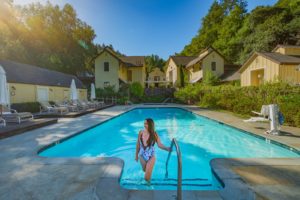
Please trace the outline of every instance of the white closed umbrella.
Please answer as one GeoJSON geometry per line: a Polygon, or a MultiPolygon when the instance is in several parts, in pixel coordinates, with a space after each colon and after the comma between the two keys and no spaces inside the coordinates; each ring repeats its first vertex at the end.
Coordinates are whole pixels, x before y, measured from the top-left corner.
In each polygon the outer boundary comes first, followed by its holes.
{"type": "Polygon", "coordinates": [[[1,113],[2,116],[2,106],[4,105],[8,105],[10,104],[9,99],[8,85],[7,84],[6,73],[1,65],[0,66],[0,97],[1,113]]]}
{"type": "Polygon", "coordinates": [[[93,82],[91,85],[91,94],[90,98],[91,100],[96,99],[95,88],[95,86],[93,82]]]}
{"type": "Polygon", "coordinates": [[[70,90],[70,99],[73,100],[77,100],[78,99],[77,90],[76,86],[75,81],[73,78],[71,83],[70,90]]]}

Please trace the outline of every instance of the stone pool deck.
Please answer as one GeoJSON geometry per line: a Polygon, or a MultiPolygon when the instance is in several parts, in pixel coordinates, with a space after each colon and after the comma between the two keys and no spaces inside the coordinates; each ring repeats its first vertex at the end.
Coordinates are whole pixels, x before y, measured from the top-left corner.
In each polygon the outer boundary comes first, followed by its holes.
{"type": "MultiPolygon", "coordinates": [[[[44,146],[88,128],[131,109],[136,106],[115,106],[84,116],[70,119],[62,118],[56,124],[27,132],[23,134],[0,140],[0,157],[1,161],[0,170],[0,199],[69,199],[78,200],[85,199],[89,200],[100,199],[131,199],[175,199],[176,191],[145,191],[127,190],[120,188],[118,181],[123,165],[123,161],[117,158],[46,158],[37,156],[37,151],[44,146]]],[[[225,199],[259,199],[263,200],[272,199],[300,199],[300,157],[291,159],[216,159],[211,162],[213,169],[225,184],[225,189],[218,191],[183,191],[183,199],[212,199],[216,200],[225,199]]],[[[199,114],[265,137],[287,144],[299,150],[300,146],[300,128],[283,127],[284,135],[278,136],[264,135],[263,133],[268,124],[260,123],[245,123],[241,119],[230,114],[202,109],[186,105],[185,108],[199,114]]],[[[174,104],[170,106],[181,106],[174,104]]]]}

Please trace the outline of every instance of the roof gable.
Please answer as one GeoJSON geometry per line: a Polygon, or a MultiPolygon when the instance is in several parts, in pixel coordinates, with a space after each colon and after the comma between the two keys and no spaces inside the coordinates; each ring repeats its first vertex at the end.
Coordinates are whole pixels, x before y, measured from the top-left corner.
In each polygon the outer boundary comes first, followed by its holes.
{"type": "Polygon", "coordinates": [[[244,63],[239,71],[240,73],[244,71],[247,68],[248,64],[252,62],[257,56],[261,56],[265,58],[270,60],[279,64],[300,64],[300,58],[294,56],[284,55],[279,53],[271,52],[270,53],[266,52],[254,52],[245,63],[244,63]]]}
{"type": "Polygon", "coordinates": [[[145,60],[145,56],[123,56],[125,57],[120,57],[120,58],[124,64],[128,67],[140,67],[144,65],[145,60]]]}
{"type": "Polygon", "coordinates": [[[282,45],[280,44],[276,46],[272,51],[272,52],[276,52],[276,50],[278,50],[280,48],[300,48],[300,46],[296,45],[282,45]]]}
{"type": "Polygon", "coordinates": [[[105,47],[101,52],[94,57],[94,61],[96,59],[105,52],[109,53],[111,55],[117,59],[118,60],[122,62],[122,61],[119,57],[113,50],[108,47],[105,47]]]}
{"type": "Polygon", "coordinates": [[[182,65],[185,66],[192,60],[198,57],[196,56],[170,56],[169,60],[172,59],[174,63],[178,66],[182,65]]]}
{"type": "Polygon", "coordinates": [[[213,52],[217,53],[220,57],[224,59],[224,61],[226,61],[225,57],[217,51],[217,50],[210,46],[210,47],[205,48],[205,49],[200,52],[198,57],[197,57],[193,60],[189,62],[186,66],[187,68],[198,63],[199,62],[203,60],[209,55],[213,52]]]}
{"type": "Polygon", "coordinates": [[[109,53],[111,55],[115,58],[120,62],[125,64],[128,67],[140,67],[144,65],[145,60],[145,56],[125,56],[119,57],[113,50],[108,47],[105,47],[101,52],[94,57],[94,59],[96,59],[105,52],[109,53]]]}

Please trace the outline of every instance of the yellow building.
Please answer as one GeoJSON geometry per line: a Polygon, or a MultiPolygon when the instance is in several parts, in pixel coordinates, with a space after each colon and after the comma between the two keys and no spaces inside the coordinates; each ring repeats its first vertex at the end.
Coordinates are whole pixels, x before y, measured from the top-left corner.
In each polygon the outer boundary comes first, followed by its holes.
{"type": "Polygon", "coordinates": [[[175,85],[178,85],[179,82],[181,82],[180,77],[180,70],[188,74],[189,83],[195,83],[201,81],[206,71],[210,71],[218,77],[223,81],[230,81],[239,80],[239,75],[237,72],[239,66],[235,66],[230,64],[225,64],[226,60],[218,51],[211,47],[209,47],[200,52],[198,56],[170,56],[167,62],[166,73],[166,80],[171,82],[175,85]]]}
{"type": "Polygon", "coordinates": [[[149,74],[148,80],[145,81],[148,82],[150,86],[160,87],[158,86],[163,85],[164,85],[168,82],[166,82],[166,78],[165,74],[163,70],[159,68],[154,68],[149,74]]]}
{"type": "Polygon", "coordinates": [[[108,47],[106,47],[95,57],[95,82],[96,88],[103,88],[107,86],[114,86],[117,91],[122,83],[127,83],[140,82],[144,87],[145,77],[145,60],[144,56],[119,56],[112,50],[108,47]]]}
{"type": "Polygon", "coordinates": [[[87,99],[87,90],[80,80],[75,76],[55,71],[53,71],[26,64],[19,63],[11,61],[0,61],[0,65],[2,66],[6,73],[10,96],[10,102],[13,103],[36,102],[37,101],[60,101],[65,100],[70,98],[70,89],[69,89],[72,79],[74,79],[77,87],[78,95],[80,99],[87,99]]]}
{"type": "Polygon", "coordinates": [[[190,83],[195,83],[202,79],[205,74],[208,70],[218,77],[221,77],[224,73],[224,66],[225,60],[223,56],[217,51],[213,48],[212,47],[208,47],[199,53],[198,57],[189,62],[186,66],[186,67],[189,72],[189,79],[190,83]]]}
{"type": "Polygon", "coordinates": [[[254,52],[250,57],[243,65],[239,71],[241,74],[241,86],[257,86],[266,82],[283,81],[295,85],[300,85],[300,46],[284,45],[279,45],[271,52],[254,52]]]}
{"type": "Polygon", "coordinates": [[[188,63],[196,58],[198,58],[194,56],[170,56],[168,60],[167,60],[165,72],[166,76],[166,81],[170,82],[173,86],[179,85],[181,81],[180,70],[185,70],[185,67],[188,63]]]}

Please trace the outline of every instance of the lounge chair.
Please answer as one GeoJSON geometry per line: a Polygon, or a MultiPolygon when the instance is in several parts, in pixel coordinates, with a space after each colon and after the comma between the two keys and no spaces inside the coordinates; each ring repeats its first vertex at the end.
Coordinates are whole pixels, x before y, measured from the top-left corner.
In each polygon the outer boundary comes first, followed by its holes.
{"type": "Polygon", "coordinates": [[[105,105],[104,101],[92,100],[90,101],[88,101],[94,104],[95,106],[95,108],[100,108],[104,106],[105,105]]]}
{"type": "Polygon", "coordinates": [[[88,106],[90,107],[88,108],[93,108],[93,109],[97,108],[97,104],[93,102],[91,102],[87,100],[79,100],[80,102],[88,106]]]}
{"type": "Polygon", "coordinates": [[[58,107],[54,105],[51,105],[49,102],[45,101],[41,101],[39,102],[40,104],[40,113],[46,112],[47,113],[52,113],[65,114],[69,112],[67,107],[58,107]]]}
{"type": "Polygon", "coordinates": [[[3,107],[2,118],[5,120],[5,124],[9,122],[15,123],[19,123],[19,124],[24,121],[32,120],[33,118],[33,117],[32,113],[28,112],[22,112],[18,113],[17,111],[13,109],[9,109],[8,107],[4,106],[3,107]]]}
{"type": "Polygon", "coordinates": [[[82,101],[76,100],[72,100],[71,103],[71,105],[75,105],[76,106],[81,110],[85,110],[89,109],[89,106],[87,104],[80,102],[82,101]]]}
{"type": "Polygon", "coordinates": [[[6,121],[2,118],[0,116],[0,126],[4,126],[5,128],[6,124],[6,121]]]}
{"type": "Polygon", "coordinates": [[[79,110],[79,108],[77,106],[69,104],[70,103],[66,101],[64,102],[54,101],[56,107],[67,107],[69,111],[74,112],[78,112],[79,110]]]}
{"type": "Polygon", "coordinates": [[[96,100],[91,101],[94,103],[96,103],[97,107],[99,107],[100,108],[104,106],[105,104],[104,100],[100,101],[96,100]]]}

